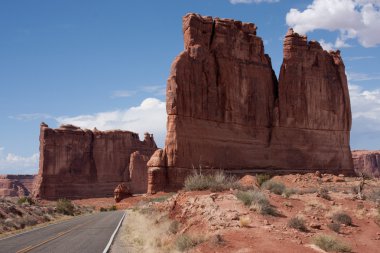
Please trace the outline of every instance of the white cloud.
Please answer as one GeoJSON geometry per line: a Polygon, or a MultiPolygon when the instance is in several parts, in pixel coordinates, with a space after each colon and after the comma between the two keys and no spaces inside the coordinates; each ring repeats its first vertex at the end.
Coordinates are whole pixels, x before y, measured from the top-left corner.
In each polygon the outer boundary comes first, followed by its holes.
{"type": "Polygon", "coordinates": [[[335,47],[345,47],[349,46],[346,42],[347,40],[356,38],[363,47],[372,47],[380,44],[380,34],[379,30],[380,24],[380,0],[314,0],[304,11],[300,11],[297,9],[290,9],[286,16],[286,21],[289,26],[293,27],[296,32],[303,34],[319,29],[339,32],[339,36],[336,40],[335,47]]]}
{"type": "Polygon", "coordinates": [[[4,150],[6,150],[2,147],[0,147],[0,174],[36,174],[38,170],[39,155],[40,154],[36,153],[30,156],[21,156],[11,153],[4,154],[4,150]]]}
{"type": "Polygon", "coordinates": [[[376,80],[380,80],[380,74],[374,74],[362,73],[352,72],[348,72],[347,75],[348,80],[351,81],[367,81],[376,80]]]}
{"type": "Polygon", "coordinates": [[[243,4],[260,3],[275,3],[281,1],[279,0],[228,0],[231,2],[229,3],[236,4],[243,4]]]}
{"type": "Polygon", "coordinates": [[[364,60],[371,59],[375,59],[375,57],[373,56],[354,56],[352,57],[346,57],[347,60],[351,61],[364,60]]]}
{"type": "Polygon", "coordinates": [[[356,149],[380,149],[380,89],[366,90],[361,87],[357,85],[349,85],[350,96],[351,102],[353,123],[352,127],[351,138],[351,146],[356,149]]]}
{"type": "Polygon", "coordinates": [[[45,113],[31,113],[29,114],[21,114],[13,116],[9,116],[9,118],[19,120],[28,121],[40,119],[51,119],[54,117],[50,115],[45,113]]]}
{"type": "Polygon", "coordinates": [[[141,139],[145,132],[153,133],[158,146],[163,146],[166,132],[166,106],[165,102],[155,98],[147,98],[138,106],[123,110],[118,110],[105,112],[101,112],[89,115],[82,115],[70,117],[64,116],[56,118],[59,124],[72,124],[84,128],[93,129],[95,127],[100,130],[109,130],[116,129],[127,130],[139,133],[141,139]]]}
{"type": "Polygon", "coordinates": [[[124,90],[115,90],[117,91],[113,91],[111,95],[111,98],[128,97],[130,97],[136,94],[136,91],[124,90]]]}

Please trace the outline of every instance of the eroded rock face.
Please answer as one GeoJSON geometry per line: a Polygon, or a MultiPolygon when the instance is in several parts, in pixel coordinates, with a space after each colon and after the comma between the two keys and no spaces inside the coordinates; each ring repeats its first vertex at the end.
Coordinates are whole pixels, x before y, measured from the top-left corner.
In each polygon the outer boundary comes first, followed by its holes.
{"type": "Polygon", "coordinates": [[[354,150],[352,153],[355,172],[360,175],[361,174],[367,175],[373,177],[380,177],[380,151],[378,150],[374,151],[364,150],[354,150]]]}
{"type": "Polygon", "coordinates": [[[29,196],[32,190],[34,181],[35,175],[0,175],[0,197],[16,197],[29,196]]]}
{"type": "Polygon", "coordinates": [[[131,186],[131,192],[135,193],[136,194],[142,194],[147,193],[148,181],[148,170],[147,163],[149,160],[150,156],[144,155],[142,155],[139,151],[135,151],[137,152],[132,153],[130,157],[129,171],[131,186]]]}
{"type": "Polygon", "coordinates": [[[39,197],[47,199],[65,198],[80,198],[113,196],[113,191],[118,184],[129,181],[130,179],[129,171],[130,157],[133,152],[138,151],[142,155],[150,157],[157,148],[152,135],[146,133],[144,141],[140,141],[138,134],[127,131],[98,131],[84,130],[71,125],[64,125],[57,129],[51,129],[45,124],[41,124],[40,137],[40,164],[39,173],[35,183],[34,191],[33,195],[39,197]]]}
{"type": "MultiPolygon", "coordinates": [[[[347,83],[342,60],[338,52],[325,52],[317,42],[307,42],[306,37],[302,37],[290,30],[284,41],[284,59],[278,83],[271,65],[270,57],[265,54],[262,39],[256,35],[256,25],[228,19],[205,17],[195,14],[188,14],[183,19],[183,26],[185,50],[174,60],[167,84],[167,111],[168,117],[165,147],[159,156],[161,161],[157,162],[157,155],[148,164],[161,177],[164,172],[167,187],[181,187],[185,177],[192,168],[216,168],[239,172],[275,172],[279,173],[320,171],[334,173],[352,172],[352,164],[349,143],[349,136],[351,124],[351,114],[347,83]]],[[[161,180],[157,180],[160,185],[164,185],[161,180]]]]}

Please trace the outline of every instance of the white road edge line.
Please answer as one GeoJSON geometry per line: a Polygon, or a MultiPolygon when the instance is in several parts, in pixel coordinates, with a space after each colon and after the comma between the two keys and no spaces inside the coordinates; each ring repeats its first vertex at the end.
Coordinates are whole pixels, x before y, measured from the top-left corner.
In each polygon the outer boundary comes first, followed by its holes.
{"type": "Polygon", "coordinates": [[[118,224],[110,239],[108,243],[103,251],[103,253],[107,253],[108,252],[110,248],[114,238],[120,227],[123,220],[126,215],[126,212],[124,212],[124,214],[118,224]]]}

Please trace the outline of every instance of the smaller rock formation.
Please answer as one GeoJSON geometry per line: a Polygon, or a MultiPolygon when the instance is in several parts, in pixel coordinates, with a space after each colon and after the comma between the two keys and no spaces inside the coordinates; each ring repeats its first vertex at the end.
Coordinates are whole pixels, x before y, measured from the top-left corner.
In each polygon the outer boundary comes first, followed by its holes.
{"type": "Polygon", "coordinates": [[[35,178],[35,175],[0,175],[0,197],[16,197],[29,196],[32,190],[34,178],[35,178]]]}
{"type": "Polygon", "coordinates": [[[361,174],[372,177],[380,177],[380,151],[378,150],[374,151],[364,150],[354,150],[352,153],[355,172],[359,175],[361,174]]]}
{"type": "Polygon", "coordinates": [[[130,184],[128,183],[121,183],[115,188],[114,193],[114,198],[116,203],[120,202],[123,199],[127,197],[132,196],[132,193],[130,188],[130,184]]]}
{"type": "Polygon", "coordinates": [[[142,191],[141,182],[147,181],[146,176],[147,172],[143,171],[142,161],[147,161],[157,148],[152,134],[146,133],[142,142],[137,134],[129,131],[113,130],[115,131],[105,131],[82,129],[72,125],[63,125],[56,129],[49,128],[45,123],[42,122],[40,132],[40,158],[39,173],[35,181],[34,196],[46,199],[69,198],[73,199],[78,198],[111,197],[116,186],[121,183],[130,181],[131,176],[129,171],[133,172],[133,178],[137,180],[138,192],[142,191]],[[136,155],[132,156],[134,166],[130,166],[130,162],[131,154],[138,151],[136,155]],[[141,170],[142,176],[137,175],[141,170]],[[145,175],[145,179],[141,178],[145,175]]]}
{"type": "Polygon", "coordinates": [[[145,155],[142,155],[139,151],[135,151],[137,152],[132,153],[130,158],[129,171],[130,178],[131,190],[134,194],[140,194],[147,193],[148,179],[148,170],[147,163],[150,157],[145,155]]]}

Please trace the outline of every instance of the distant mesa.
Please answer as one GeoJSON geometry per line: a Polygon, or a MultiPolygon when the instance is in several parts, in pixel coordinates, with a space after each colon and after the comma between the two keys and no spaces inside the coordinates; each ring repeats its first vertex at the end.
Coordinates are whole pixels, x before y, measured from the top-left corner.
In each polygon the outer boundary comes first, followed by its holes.
{"type": "Polygon", "coordinates": [[[28,196],[31,194],[35,175],[0,175],[0,197],[19,197],[28,196]]]}
{"type": "Polygon", "coordinates": [[[317,41],[307,41],[307,36],[301,36],[290,29],[284,38],[283,60],[278,81],[272,67],[270,57],[265,53],[263,40],[256,35],[257,25],[229,19],[213,18],[191,13],[183,17],[184,49],[174,60],[168,80],[166,94],[166,105],[168,117],[166,141],[163,150],[157,150],[148,163],[149,169],[148,173],[149,189],[153,192],[171,188],[181,188],[185,178],[194,168],[213,169],[221,169],[234,173],[302,173],[318,171],[325,173],[346,174],[353,174],[353,164],[350,149],[351,109],[344,64],[339,52],[325,52],[317,41]]]}
{"type": "Polygon", "coordinates": [[[152,134],[146,133],[143,141],[140,141],[138,134],[133,132],[119,130],[105,131],[82,129],[72,125],[62,125],[56,129],[49,128],[47,124],[42,123],[40,130],[40,161],[39,172],[34,183],[33,195],[42,199],[75,198],[112,197],[116,186],[122,183],[127,182],[133,183],[131,189],[132,193],[147,193],[147,177],[145,180],[134,175],[140,171],[147,171],[146,163],[139,162],[140,160],[147,161],[157,148],[152,134]],[[130,182],[132,174],[134,182],[130,182]],[[129,163],[132,159],[133,163],[129,163]]]}
{"type": "Polygon", "coordinates": [[[356,174],[363,175],[371,177],[380,177],[380,150],[371,151],[367,150],[355,150],[352,152],[354,167],[356,174]]]}

